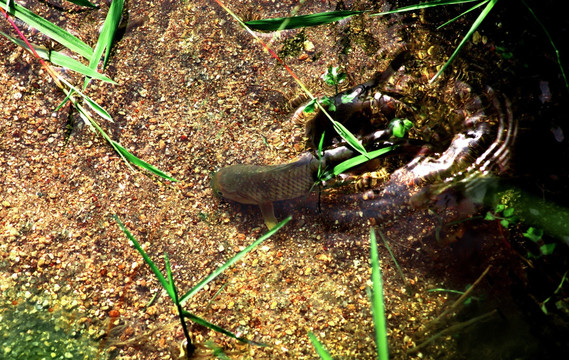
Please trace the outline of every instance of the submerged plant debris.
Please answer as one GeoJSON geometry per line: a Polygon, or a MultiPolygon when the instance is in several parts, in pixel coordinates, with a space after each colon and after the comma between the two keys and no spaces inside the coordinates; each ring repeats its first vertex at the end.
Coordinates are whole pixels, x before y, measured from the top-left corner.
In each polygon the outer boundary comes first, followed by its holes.
{"type": "MultiPolygon", "coordinates": [[[[179,180],[175,183],[129,168],[108,143],[92,131],[68,105],[54,111],[65,97],[35,59],[15,43],[0,37],[0,330],[0,358],[17,359],[38,355],[51,358],[179,359],[184,333],[170,299],[112,218],[117,215],[164,274],[162,255],[167,252],[176,288],[189,289],[266,233],[258,208],[217,200],[210,189],[210,174],[229,164],[285,164],[308,150],[303,123],[292,120],[300,90],[287,71],[214,1],[191,1],[129,2],[123,33],[111,49],[104,75],[118,84],[93,80],[84,92],[113,116],[114,122],[98,122],[108,135],[132,154],[179,180]]],[[[457,122],[439,120],[458,116],[438,90],[450,79],[470,84],[473,93],[483,93],[487,85],[507,97],[519,126],[516,143],[507,149],[511,160],[498,179],[479,178],[479,187],[430,187],[413,199],[417,207],[358,208],[347,221],[340,218],[339,203],[347,209],[365,197],[377,195],[390,172],[404,165],[415,153],[355,174],[358,185],[348,185],[355,202],[346,201],[341,188],[275,204],[277,218],[293,217],[284,228],[229,268],[185,303],[184,310],[265,347],[244,344],[188,321],[188,329],[196,345],[195,358],[219,356],[234,359],[316,359],[309,332],[335,359],[371,359],[377,356],[370,297],[370,226],[374,224],[390,247],[378,244],[389,352],[391,359],[555,358],[554,354],[567,351],[569,328],[567,241],[563,226],[569,204],[569,151],[567,147],[566,89],[546,40],[525,7],[504,9],[500,1],[478,30],[485,41],[469,42],[439,82],[427,87],[412,81],[386,84],[386,94],[405,99],[414,112],[413,127],[406,125],[411,145],[432,144],[434,153],[443,152],[458,130],[457,122]],[[512,209],[518,219],[505,225],[496,204],[512,209]],[[480,187],[494,195],[492,205],[477,203],[480,187]]],[[[318,98],[336,95],[319,77],[332,66],[343,70],[347,88],[364,83],[405,48],[414,56],[399,72],[413,69],[425,83],[441,68],[471,24],[456,22],[442,29],[434,28],[459,14],[449,9],[439,12],[421,12],[371,18],[366,12],[329,25],[284,31],[278,36],[258,34],[276,52],[287,51],[285,61],[318,98]],[[294,55],[284,46],[294,43],[294,55]]],[[[222,3],[247,20],[343,10],[382,12],[411,2],[360,1],[320,2],[229,0],[222,3]]],[[[109,1],[94,1],[99,7],[87,10],[68,2],[17,2],[94,46],[109,9],[109,1]]],[[[555,39],[567,39],[567,19],[527,0],[555,39]]],[[[68,81],[81,88],[84,78],[75,72],[53,66],[68,81]]],[[[41,33],[16,22],[33,44],[48,42],[41,33]]],[[[1,20],[0,31],[14,35],[8,22],[1,20]]],[[[64,49],[58,51],[85,62],[64,49]]]]}

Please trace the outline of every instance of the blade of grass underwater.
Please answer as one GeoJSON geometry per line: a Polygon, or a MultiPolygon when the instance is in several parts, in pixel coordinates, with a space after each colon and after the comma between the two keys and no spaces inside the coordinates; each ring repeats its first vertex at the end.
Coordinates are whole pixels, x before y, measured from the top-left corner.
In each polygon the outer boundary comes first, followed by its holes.
{"type": "Polygon", "coordinates": [[[372,151],[367,153],[367,156],[363,155],[359,155],[343,162],[339,164],[334,167],[333,171],[334,177],[344,172],[349,169],[366,162],[372,159],[382,155],[396,148],[396,145],[387,147],[372,151]]]}
{"type": "Polygon", "coordinates": [[[150,164],[140,159],[133,155],[129,152],[121,145],[113,140],[112,141],[113,145],[122,156],[135,165],[139,167],[149,171],[152,173],[170,181],[177,182],[179,181],[172,177],[150,164]]]}
{"type": "Polygon", "coordinates": [[[333,358],[319,341],[313,333],[309,331],[308,335],[313,345],[321,359],[326,360],[333,360],[333,358]]]}
{"type": "Polygon", "coordinates": [[[273,31],[309,27],[316,26],[330,23],[338,21],[363,13],[365,11],[338,10],[340,11],[335,11],[289,17],[265,19],[245,22],[246,25],[252,29],[266,31],[273,31]]]}
{"type": "Polygon", "coordinates": [[[95,133],[99,132],[107,142],[109,142],[113,148],[125,162],[133,172],[135,170],[130,163],[118,149],[115,142],[111,139],[97,123],[97,122],[93,120],[88,112],[84,109],[82,105],[77,102],[77,100],[72,97],[72,90],[68,90],[64,89],[63,91],[65,92],[67,96],[74,106],[78,111],[80,116],[84,121],[87,125],[91,127],[95,133]]]}
{"type": "Polygon", "coordinates": [[[485,5],[488,1],[489,0],[484,0],[468,9],[457,16],[453,18],[438,26],[437,25],[437,29],[440,29],[449,24],[455,21],[461,17],[476,9],[481,6],[485,5]]]}
{"type": "Polygon", "coordinates": [[[406,288],[408,294],[411,294],[411,289],[402,270],[393,253],[389,245],[382,232],[378,231],[381,238],[391,257],[395,265],[398,272],[401,277],[406,288]]]}
{"type": "Polygon", "coordinates": [[[211,323],[203,319],[184,310],[182,313],[183,316],[189,319],[198,324],[225,335],[245,343],[252,345],[264,347],[269,346],[266,344],[249,340],[245,338],[239,337],[233,333],[221,327],[211,323]]]}
{"type": "Polygon", "coordinates": [[[106,66],[112,46],[113,40],[121,18],[124,4],[124,0],[113,0],[99,36],[93,55],[90,60],[90,67],[96,69],[104,50],[105,54],[103,62],[103,68],[106,66]]]}
{"type": "Polygon", "coordinates": [[[463,48],[485,18],[497,2],[499,0],[487,0],[488,2],[486,6],[482,11],[473,24],[468,32],[464,37],[453,53],[448,60],[429,82],[430,83],[434,82],[444,71],[456,57],[462,48],[463,48]]]}
{"type": "Polygon", "coordinates": [[[87,0],[67,0],[67,1],[75,4],[81,6],[96,8],[98,8],[98,6],[92,3],[87,0]]]}
{"type": "MultiPolygon", "coordinates": [[[[364,156],[368,157],[369,155],[367,151],[356,137],[341,123],[330,118],[333,124],[333,126],[337,133],[353,147],[353,148],[364,156]]],[[[318,104],[322,111],[323,108],[318,104]]]]}
{"type": "MultiPolygon", "coordinates": [[[[31,44],[38,55],[45,60],[47,60],[56,65],[67,68],[79,73],[96,79],[114,84],[118,84],[117,83],[104,75],[86,66],[80,62],[57,51],[51,51],[42,46],[31,44]]],[[[29,49],[25,42],[14,38],[0,30],[0,34],[19,46],[29,49]]]]}
{"type": "MultiPolygon", "coordinates": [[[[36,29],[47,36],[60,43],[72,51],[75,52],[88,59],[92,56],[93,50],[89,46],[79,39],[63,29],[41,17],[25,8],[24,7],[14,3],[7,12],[9,14],[21,20],[28,25],[36,29]]],[[[5,4],[7,0],[0,0],[0,3],[5,4]]]]}
{"type": "Polygon", "coordinates": [[[143,258],[146,263],[151,269],[159,281],[166,290],[171,298],[175,301],[175,295],[172,290],[168,282],[158,268],[142,248],[135,238],[120,220],[117,215],[111,215],[119,225],[119,226],[126,235],[133,245],[143,258]]]}
{"type": "MultiPolygon", "coordinates": [[[[86,123],[100,133],[106,141],[110,143],[115,150],[127,164],[132,169],[130,162],[157,175],[165,179],[176,182],[179,181],[148,163],[136,157],[129,152],[117,142],[111,139],[104,131],[89,115],[85,110],[77,101],[70,97],[72,90],[64,90],[64,91],[70,99],[86,123]]],[[[80,92],[62,79],[67,84],[80,94],[80,92]]]]}
{"type": "Polygon", "coordinates": [[[86,102],[97,114],[106,120],[113,122],[112,118],[109,113],[89,97],[83,93],[64,79],[59,79],[64,83],[72,90],[78,93],[86,102]]]}
{"type": "Polygon", "coordinates": [[[435,0],[437,1],[426,2],[424,3],[407,6],[392,10],[375,14],[371,14],[370,16],[380,16],[384,15],[404,12],[418,10],[423,9],[440,6],[459,4],[477,1],[481,0],[435,0]]]}
{"type": "Polygon", "coordinates": [[[542,29],[546,35],[555,52],[557,62],[561,72],[563,78],[565,82],[566,89],[569,91],[569,82],[567,78],[560,58],[560,54],[550,34],[543,23],[539,19],[533,11],[526,2],[525,0],[521,0],[524,5],[528,10],[531,14],[534,19],[542,29]]]}
{"type": "Polygon", "coordinates": [[[323,131],[319,142],[317,156],[318,154],[319,163],[317,175],[317,178],[320,179],[322,174],[322,159],[321,159],[323,152],[323,144],[325,137],[325,131],[323,131]]]}
{"type": "Polygon", "coordinates": [[[178,293],[174,281],[169,260],[167,253],[164,254],[165,260],[165,265],[167,272],[169,287],[174,296],[173,301],[176,307],[183,330],[183,332],[186,338],[188,348],[190,353],[195,349],[189,334],[186,323],[183,316],[184,311],[179,302],[178,293]]]}
{"type": "Polygon", "coordinates": [[[208,283],[214,279],[226,269],[240,259],[245,255],[271,236],[292,219],[292,217],[290,216],[285,219],[279,223],[272,229],[255,241],[250,245],[246,248],[238,253],[230,259],[224,264],[212,272],[212,273],[202,280],[188,292],[180,298],[180,304],[184,304],[185,302],[202,288],[208,283]]]}
{"type": "Polygon", "coordinates": [[[383,284],[381,276],[381,272],[379,266],[379,260],[376,237],[374,227],[370,228],[371,258],[373,292],[372,301],[372,313],[375,329],[375,337],[378,355],[378,359],[385,360],[389,358],[387,335],[387,330],[383,297],[383,284]]]}
{"type": "Polygon", "coordinates": [[[167,274],[168,280],[168,287],[167,291],[171,290],[173,295],[174,295],[173,300],[173,302],[177,305],[179,304],[176,289],[173,278],[169,260],[167,253],[164,254],[165,262],[165,266],[167,274]]]}

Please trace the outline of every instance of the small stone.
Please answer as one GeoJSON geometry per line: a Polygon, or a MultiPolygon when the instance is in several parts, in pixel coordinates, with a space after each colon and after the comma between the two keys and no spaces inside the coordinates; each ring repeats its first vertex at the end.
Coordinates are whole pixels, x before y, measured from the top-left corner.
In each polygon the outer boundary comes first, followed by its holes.
{"type": "Polygon", "coordinates": [[[307,40],[303,42],[304,50],[308,52],[313,51],[315,47],[313,43],[311,41],[307,40]]]}

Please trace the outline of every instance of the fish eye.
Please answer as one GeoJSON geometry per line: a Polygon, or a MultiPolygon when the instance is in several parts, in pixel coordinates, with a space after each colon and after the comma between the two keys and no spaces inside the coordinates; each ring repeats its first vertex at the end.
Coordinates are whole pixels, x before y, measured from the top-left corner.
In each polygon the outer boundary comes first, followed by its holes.
{"type": "Polygon", "coordinates": [[[216,191],[217,195],[221,197],[223,196],[223,195],[222,191],[218,191],[220,190],[216,191]]]}

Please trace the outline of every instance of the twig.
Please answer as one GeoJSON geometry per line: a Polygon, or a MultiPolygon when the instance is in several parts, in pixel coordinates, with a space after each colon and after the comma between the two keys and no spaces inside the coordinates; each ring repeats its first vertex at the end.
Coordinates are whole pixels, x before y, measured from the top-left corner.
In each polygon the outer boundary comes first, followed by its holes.
{"type": "Polygon", "coordinates": [[[451,306],[442,313],[435,319],[427,324],[425,332],[433,327],[442,321],[443,317],[453,312],[469,297],[476,285],[480,284],[479,283],[488,272],[492,266],[490,264],[485,270],[479,277],[472,285],[472,286],[467,289],[451,306]]]}
{"type": "Polygon", "coordinates": [[[416,352],[420,350],[425,347],[438,338],[442,336],[446,335],[450,333],[456,332],[475,323],[479,321],[485,320],[487,318],[492,316],[498,312],[495,308],[494,310],[479,316],[463,322],[454,325],[447,328],[432,336],[418,345],[414,347],[407,351],[407,354],[411,354],[416,352]]]}

